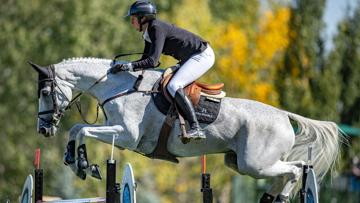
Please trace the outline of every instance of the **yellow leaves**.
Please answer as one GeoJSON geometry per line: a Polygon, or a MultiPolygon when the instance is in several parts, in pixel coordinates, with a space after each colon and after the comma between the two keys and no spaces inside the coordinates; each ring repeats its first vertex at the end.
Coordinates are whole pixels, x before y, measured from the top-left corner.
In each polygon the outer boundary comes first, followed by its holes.
{"type": "MultiPolygon", "coordinates": [[[[268,11],[265,13],[266,19],[260,23],[260,35],[257,36],[256,43],[258,48],[256,53],[259,54],[256,56],[262,59],[255,61],[262,63],[270,61],[275,55],[277,53],[284,50],[288,45],[289,41],[288,38],[289,30],[287,25],[289,19],[290,13],[289,9],[285,8],[280,8],[276,13],[268,11]]],[[[264,64],[258,64],[261,65],[266,65],[264,64]]]]}
{"type": "Polygon", "coordinates": [[[250,96],[255,97],[256,97],[258,101],[271,103],[268,101],[277,101],[278,99],[277,95],[275,92],[274,88],[271,84],[263,82],[264,83],[259,83],[254,85],[253,90],[255,90],[251,93],[254,94],[250,96]]]}
{"type": "MultiPolygon", "coordinates": [[[[243,63],[245,61],[247,54],[248,39],[244,31],[240,29],[234,24],[230,24],[226,29],[222,37],[218,39],[215,43],[216,46],[221,46],[226,45],[228,46],[224,47],[225,54],[230,54],[232,57],[232,59],[236,59],[239,63],[243,63]]],[[[224,59],[225,61],[230,59],[224,59]]],[[[230,65],[229,61],[228,64],[226,65],[230,65]]]]}
{"type": "Polygon", "coordinates": [[[280,61],[283,54],[289,43],[288,37],[289,33],[288,23],[290,15],[289,8],[280,8],[274,11],[268,11],[264,13],[263,17],[259,19],[257,29],[253,31],[238,26],[236,22],[227,24],[217,28],[223,30],[223,34],[218,37],[213,44],[217,53],[216,68],[221,71],[221,76],[228,81],[226,85],[230,84],[226,90],[232,95],[245,97],[257,100],[274,105],[278,104],[278,98],[273,85],[275,76],[276,66],[280,61]]]}
{"type": "Polygon", "coordinates": [[[208,0],[199,0],[195,1],[191,0],[183,0],[182,4],[178,7],[174,20],[175,24],[179,26],[187,29],[202,36],[207,33],[209,32],[207,31],[215,28],[211,26],[212,24],[211,13],[208,4],[208,0]]]}

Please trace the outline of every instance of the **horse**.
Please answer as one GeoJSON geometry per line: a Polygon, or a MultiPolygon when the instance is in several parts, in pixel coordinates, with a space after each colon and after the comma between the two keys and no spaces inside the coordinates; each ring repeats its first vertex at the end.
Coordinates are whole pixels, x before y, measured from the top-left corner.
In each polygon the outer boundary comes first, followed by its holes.
{"type": "MultiPolygon", "coordinates": [[[[197,140],[184,144],[178,136],[181,132],[179,125],[174,125],[167,142],[167,150],[176,157],[189,157],[207,154],[223,153],[225,165],[242,175],[247,175],[257,179],[262,178],[273,178],[273,184],[263,196],[259,202],[272,202],[276,196],[286,203],[299,185],[302,174],[302,168],[307,159],[308,146],[312,146],[314,156],[313,165],[319,183],[334,164],[339,154],[341,143],[345,136],[334,122],[314,120],[253,100],[228,97],[224,97],[221,101],[220,109],[216,120],[209,124],[200,124],[206,135],[206,139],[197,140]]],[[[37,71],[39,78],[38,84],[39,107],[37,131],[45,136],[55,136],[59,123],[65,111],[74,103],[73,94],[77,92],[89,94],[97,100],[102,106],[106,119],[103,125],[76,124],[69,131],[69,141],[65,150],[64,162],[81,178],[85,178],[87,174],[100,179],[96,164],[90,164],[86,152],[85,137],[93,138],[106,143],[114,143],[119,149],[127,149],[142,154],[148,154],[155,150],[162,124],[166,118],[157,108],[151,95],[147,90],[151,90],[158,79],[162,77],[162,71],[157,69],[148,69],[144,71],[130,72],[108,73],[112,60],[95,58],[74,58],[65,60],[59,63],[43,67],[34,63],[29,63],[37,71]],[[133,87],[140,75],[143,77],[137,91],[133,91],[133,87]],[[108,100],[116,94],[121,96],[108,100]]]]}

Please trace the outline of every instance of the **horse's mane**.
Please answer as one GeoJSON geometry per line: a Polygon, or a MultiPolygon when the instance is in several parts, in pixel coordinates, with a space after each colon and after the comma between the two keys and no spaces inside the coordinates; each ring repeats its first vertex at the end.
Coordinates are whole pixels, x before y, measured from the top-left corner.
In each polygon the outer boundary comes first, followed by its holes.
{"type": "Polygon", "coordinates": [[[89,57],[77,57],[73,58],[69,58],[65,59],[58,64],[61,65],[72,63],[80,63],[78,62],[85,63],[83,62],[88,63],[108,63],[112,60],[108,59],[99,58],[89,57]]]}
{"type": "MultiPolygon", "coordinates": [[[[101,63],[107,65],[111,62],[111,59],[98,58],[90,57],[73,57],[75,58],[70,58],[64,59],[59,63],[57,64],[59,65],[63,65],[77,63],[101,63]]],[[[161,73],[165,71],[165,69],[148,69],[148,71],[152,71],[161,72],[161,73]]]]}

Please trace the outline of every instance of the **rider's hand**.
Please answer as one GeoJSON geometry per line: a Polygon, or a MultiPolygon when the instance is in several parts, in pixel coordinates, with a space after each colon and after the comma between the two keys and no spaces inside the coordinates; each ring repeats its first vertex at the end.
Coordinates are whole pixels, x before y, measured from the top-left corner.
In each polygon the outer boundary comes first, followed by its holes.
{"type": "Polygon", "coordinates": [[[117,72],[124,71],[133,71],[133,67],[131,63],[124,64],[116,63],[114,64],[113,64],[111,68],[110,67],[109,72],[112,74],[116,74],[117,72]]]}

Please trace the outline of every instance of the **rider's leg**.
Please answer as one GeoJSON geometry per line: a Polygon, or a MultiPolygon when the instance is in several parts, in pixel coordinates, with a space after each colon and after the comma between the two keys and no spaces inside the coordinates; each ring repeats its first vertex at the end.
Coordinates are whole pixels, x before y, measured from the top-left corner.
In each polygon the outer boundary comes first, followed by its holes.
{"type": "Polygon", "coordinates": [[[190,100],[185,94],[183,88],[179,88],[176,93],[175,96],[175,102],[177,106],[181,111],[184,115],[186,119],[189,122],[190,128],[187,132],[188,137],[199,138],[205,138],[205,135],[201,129],[198,120],[197,120],[194,108],[190,100]]]}
{"type": "Polygon", "coordinates": [[[176,104],[184,114],[184,117],[188,120],[190,125],[190,129],[187,133],[190,137],[194,137],[205,138],[204,134],[201,132],[199,124],[197,120],[193,106],[191,102],[184,93],[183,88],[200,77],[211,68],[214,63],[215,59],[214,52],[209,45],[208,48],[202,52],[193,56],[189,59],[182,65],[168,84],[167,88],[170,94],[175,100],[176,104]]]}

